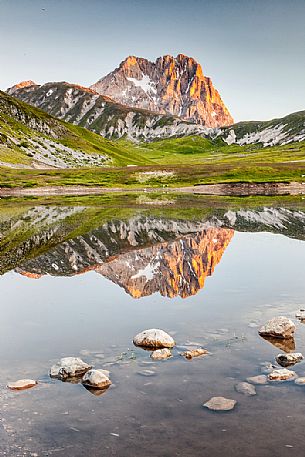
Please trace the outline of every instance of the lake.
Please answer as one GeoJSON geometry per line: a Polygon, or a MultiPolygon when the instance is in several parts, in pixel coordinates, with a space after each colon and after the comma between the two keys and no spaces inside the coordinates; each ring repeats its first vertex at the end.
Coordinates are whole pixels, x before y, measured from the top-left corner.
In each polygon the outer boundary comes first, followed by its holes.
{"type": "MultiPolygon", "coordinates": [[[[236,384],[266,371],[266,366],[271,363],[278,367],[274,357],[283,352],[305,352],[305,325],[294,317],[305,305],[305,204],[301,197],[263,198],[221,198],[141,195],[135,196],[27,199],[1,199],[0,204],[0,285],[1,309],[0,334],[0,456],[141,456],[147,453],[157,457],[232,456],[261,457],[303,455],[303,432],[305,424],[305,388],[290,381],[256,386],[256,396],[247,396],[235,390],[236,384]],[[75,356],[96,367],[109,370],[112,384],[106,391],[89,391],[79,382],[63,382],[49,377],[50,367],[64,356],[75,356]],[[160,328],[172,335],[176,342],[170,360],[152,361],[149,352],[133,345],[133,337],[143,329],[160,328]],[[259,336],[257,329],[269,319],[281,315],[291,318],[297,324],[293,343],[280,340],[271,342],[259,336]],[[237,400],[237,406],[230,412],[213,412],[202,406],[214,395],[237,400]],[[25,378],[38,379],[38,385],[32,389],[15,392],[7,389],[6,383],[25,378]],[[187,361],[180,352],[197,347],[205,347],[210,354],[187,361]]],[[[305,376],[305,361],[291,368],[300,376],[305,376]]]]}

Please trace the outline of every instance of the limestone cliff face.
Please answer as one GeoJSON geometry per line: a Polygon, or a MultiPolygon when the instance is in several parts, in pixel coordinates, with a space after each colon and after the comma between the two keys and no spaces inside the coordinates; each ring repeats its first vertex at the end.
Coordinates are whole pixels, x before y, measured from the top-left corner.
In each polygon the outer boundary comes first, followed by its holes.
{"type": "Polygon", "coordinates": [[[174,115],[186,120],[214,128],[233,124],[233,119],[223,102],[218,92],[214,87],[210,78],[204,75],[200,64],[190,57],[180,54],[176,57],[168,55],[158,58],[155,62],[151,62],[146,59],[130,56],[122,62],[118,68],[90,87],[100,94],[106,95],[119,102],[129,106],[174,115]]]}
{"type": "Polygon", "coordinates": [[[171,298],[178,296],[185,298],[196,294],[204,285],[206,277],[212,275],[215,267],[219,262],[234,233],[233,229],[210,228],[200,232],[193,236],[167,243],[163,243],[148,248],[127,253],[97,267],[96,271],[122,287],[134,298],[138,298],[158,292],[162,295],[171,298]]]}

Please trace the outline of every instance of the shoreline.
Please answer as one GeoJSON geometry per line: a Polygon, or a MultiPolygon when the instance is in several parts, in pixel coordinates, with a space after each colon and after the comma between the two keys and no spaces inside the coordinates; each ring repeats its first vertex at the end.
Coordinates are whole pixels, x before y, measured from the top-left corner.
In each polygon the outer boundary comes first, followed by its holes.
{"type": "Polygon", "coordinates": [[[241,183],[206,184],[195,186],[164,188],[154,188],[144,187],[140,188],[98,187],[74,186],[52,186],[28,188],[0,188],[0,197],[53,196],[58,195],[69,196],[101,195],[107,193],[174,193],[182,193],[202,195],[237,196],[264,195],[270,196],[283,195],[305,195],[305,183],[293,182],[289,183],[279,182],[249,183],[241,183]]]}

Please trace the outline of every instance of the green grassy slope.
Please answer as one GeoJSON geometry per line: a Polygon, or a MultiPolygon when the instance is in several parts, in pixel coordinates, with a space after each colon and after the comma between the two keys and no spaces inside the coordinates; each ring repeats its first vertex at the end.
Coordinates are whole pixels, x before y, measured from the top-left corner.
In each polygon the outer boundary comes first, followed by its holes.
{"type": "MultiPolygon", "coordinates": [[[[113,165],[123,165],[134,164],[139,165],[151,162],[143,157],[136,149],[131,155],[132,145],[125,149],[124,144],[119,144],[105,139],[100,136],[81,127],[66,123],[54,118],[43,111],[33,107],[10,96],[5,93],[0,91],[0,160],[9,164],[21,164],[30,166],[33,161],[39,145],[46,149],[53,145],[56,153],[56,148],[60,145],[72,150],[94,156],[105,156],[108,160],[104,161],[113,165]]],[[[71,166],[78,166],[72,162],[71,166]]]]}

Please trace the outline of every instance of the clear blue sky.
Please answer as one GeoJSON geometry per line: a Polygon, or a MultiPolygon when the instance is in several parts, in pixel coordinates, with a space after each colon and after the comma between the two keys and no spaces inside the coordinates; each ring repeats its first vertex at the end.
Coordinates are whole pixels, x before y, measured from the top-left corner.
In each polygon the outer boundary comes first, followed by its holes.
{"type": "Polygon", "coordinates": [[[4,89],[22,80],[31,79],[39,83],[64,80],[88,86],[112,70],[128,55],[135,55],[155,60],[159,55],[184,53],[197,59],[202,65],[204,74],[211,77],[217,89],[236,120],[251,119],[267,119],[280,116],[305,108],[305,0],[299,0],[0,0],[0,59],[1,65],[0,88],[4,89]]]}

